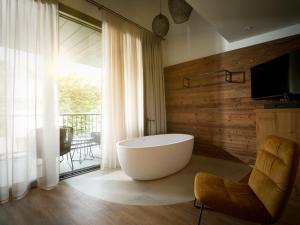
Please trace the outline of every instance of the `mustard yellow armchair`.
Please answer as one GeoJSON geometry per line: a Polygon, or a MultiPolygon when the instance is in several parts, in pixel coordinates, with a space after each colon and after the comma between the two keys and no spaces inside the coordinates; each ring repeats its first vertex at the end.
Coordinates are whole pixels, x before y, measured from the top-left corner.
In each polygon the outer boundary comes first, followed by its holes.
{"type": "Polygon", "coordinates": [[[200,224],[203,210],[206,206],[216,211],[238,218],[261,224],[273,224],[279,219],[287,203],[291,193],[295,180],[298,164],[299,153],[298,152],[298,144],[290,140],[274,136],[269,136],[263,142],[259,148],[255,165],[250,175],[248,182],[236,182],[201,172],[196,174],[194,186],[195,199],[194,206],[201,209],[198,224],[200,224]],[[202,206],[197,206],[198,200],[202,206]]]}

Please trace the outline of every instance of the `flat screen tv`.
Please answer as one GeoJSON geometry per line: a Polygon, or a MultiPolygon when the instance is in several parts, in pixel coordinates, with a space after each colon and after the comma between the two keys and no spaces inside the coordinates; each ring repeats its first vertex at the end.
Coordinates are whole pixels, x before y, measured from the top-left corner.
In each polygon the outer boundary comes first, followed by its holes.
{"type": "Polygon", "coordinates": [[[281,97],[287,95],[300,95],[300,50],[299,50],[288,54],[287,54],[251,68],[251,94],[252,98],[257,99],[263,99],[268,98],[281,97]]]}

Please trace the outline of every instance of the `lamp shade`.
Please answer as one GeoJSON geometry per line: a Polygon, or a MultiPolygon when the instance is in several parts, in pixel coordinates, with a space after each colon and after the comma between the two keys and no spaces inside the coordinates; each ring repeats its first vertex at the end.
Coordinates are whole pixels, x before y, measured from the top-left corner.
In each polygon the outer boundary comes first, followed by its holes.
{"type": "Polygon", "coordinates": [[[193,9],[185,0],[168,0],[168,5],[170,13],[174,22],[174,23],[178,24],[186,22],[189,18],[193,9]]]}
{"type": "Polygon", "coordinates": [[[169,29],[169,22],[167,17],[162,14],[159,14],[153,19],[152,24],[152,29],[155,34],[161,37],[163,37],[168,33],[169,29]]]}

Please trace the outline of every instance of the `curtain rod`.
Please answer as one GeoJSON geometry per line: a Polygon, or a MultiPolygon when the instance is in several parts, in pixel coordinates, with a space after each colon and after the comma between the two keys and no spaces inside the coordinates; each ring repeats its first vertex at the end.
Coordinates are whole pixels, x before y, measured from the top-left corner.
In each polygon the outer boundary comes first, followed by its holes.
{"type": "Polygon", "coordinates": [[[153,35],[154,35],[159,38],[163,40],[165,39],[155,34],[151,31],[146,28],[143,27],[129,19],[112,10],[97,2],[93,0],[87,0],[85,1],[95,6],[100,10],[102,9],[107,11],[108,12],[117,16],[125,21],[130,23],[134,25],[139,28],[139,29],[144,30],[151,33],[153,35]]]}

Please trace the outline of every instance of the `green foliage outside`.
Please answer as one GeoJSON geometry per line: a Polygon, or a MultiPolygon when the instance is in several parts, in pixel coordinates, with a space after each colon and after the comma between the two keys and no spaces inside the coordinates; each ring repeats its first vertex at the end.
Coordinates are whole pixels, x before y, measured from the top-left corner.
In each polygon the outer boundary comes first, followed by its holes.
{"type": "Polygon", "coordinates": [[[91,131],[96,131],[96,126],[100,127],[101,124],[95,124],[100,122],[101,116],[95,115],[85,115],[88,113],[94,114],[97,113],[97,114],[101,113],[101,99],[100,84],[92,80],[88,79],[84,79],[77,76],[68,75],[66,76],[61,76],[59,79],[59,102],[60,114],[75,114],[63,117],[63,126],[73,127],[74,136],[78,136],[85,135],[91,131]]]}
{"type": "Polygon", "coordinates": [[[101,100],[100,89],[100,84],[94,83],[89,80],[81,79],[71,75],[66,76],[61,76],[59,79],[59,99],[60,113],[100,113],[101,100]]]}

